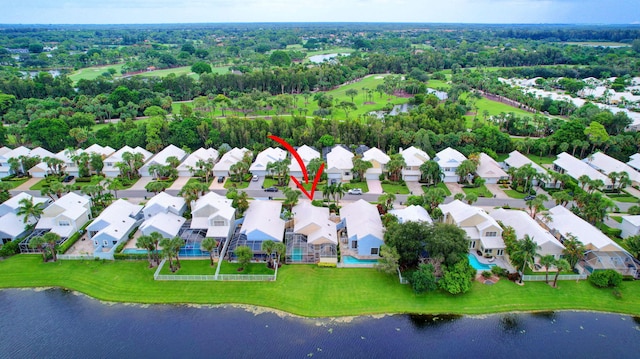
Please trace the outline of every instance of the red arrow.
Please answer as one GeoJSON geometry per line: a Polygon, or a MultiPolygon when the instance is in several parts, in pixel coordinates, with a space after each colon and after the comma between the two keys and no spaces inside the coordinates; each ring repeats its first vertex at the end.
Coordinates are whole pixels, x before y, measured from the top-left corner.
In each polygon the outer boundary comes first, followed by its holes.
{"type": "MultiPolygon", "coordinates": [[[[288,143],[283,139],[273,135],[269,135],[268,138],[272,139],[280,144],[288,150],[298,163],[303,173],[304,183],[309,184],[308,176],[308,172],[306,167],[302,159],[296,150],[288,143]]],[[[324,163],[322,163],[320,167],[315,176],[310,193],[306,190],[300,182],[294,176],[290,176],[298,188],[311,200],[313,200],[314,194],[318,183],[324,168],[324,163]]]]}

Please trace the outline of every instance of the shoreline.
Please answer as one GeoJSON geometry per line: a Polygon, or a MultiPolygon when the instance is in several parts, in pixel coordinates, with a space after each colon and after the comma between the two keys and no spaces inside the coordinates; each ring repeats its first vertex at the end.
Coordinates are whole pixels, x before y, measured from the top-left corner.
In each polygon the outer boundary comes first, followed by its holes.
{"type": "MultiPolygon", "coordinates": [[[[5,291],[23,291],[42,292],[48,290],[56,290],[69,292],[74,295],[83,297],[90,300],[98,302],[103,305],[112,306],[116,305],[131,306],[142,308],[149,308],[152,306],[165,306],[184,307],[200,309],[226,309],[228,308],[239,309],[257,316],[261,314],[273,314],[280,318],[293,318],[301,320],[328,320],[333,323],[347,324],[357,319],[362,318],[379,319],[390,316],[405,315],[431,316],[435,318],[440,317],[465,317],[473,319],[485,319],[485,317],[507,314],[533,314],[563,312],[588,313],[614,315],[621,315],[633,317],[640,317],[640,315],[624,312],[602,311],[590,309],[560,309],[526,310],[501,311],[478,314],[457,313],[413,312],[381,313],[365,313],[357,315],[335,316],[305,316],[285,311],[280,309],[257,305],[237,303],[209,304],[189,303],[162,303],[128,302],[110,301],[97,298],[83,292],[66,288],[53,286],[46,286],[42,287],[12,287],[0,288],[0,292],[5,291]]],[[[316,323],[316,325],[324,325],[327,323],[316,323]]]]}

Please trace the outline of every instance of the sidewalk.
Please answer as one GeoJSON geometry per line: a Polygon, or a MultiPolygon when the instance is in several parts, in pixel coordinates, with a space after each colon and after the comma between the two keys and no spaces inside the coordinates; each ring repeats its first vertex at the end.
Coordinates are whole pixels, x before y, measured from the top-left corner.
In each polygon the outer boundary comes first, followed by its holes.
{"type": "Polygon", "coordinates": [[[30,187],[31,187],[40,181],[44,179],[45,178],[30,178],[30,179],[26,181],[26,182],[15,188],[12,190],[16,190],[25,191],[30,189],[30,187]]]}
{"type": "Polygon", "coordinates": [[[134,190],[146,190],[145,186],[153,180],[152,177],[142,177],[129,189],[134,190]]]}
{"type": "Polygon", "coordinates": [[[424,193],[422,186],[419,182],[415,181],[406,181],[406,184],[411,194],[414,195],[420,196],[421,195],[424,193]]]}
{"type": "Polygon", "coordinates": [[[501,199],[507,199],[511,198],[500,188],[500,185],[496,184],[485,184],[485,186],[494,196],[494,198],[501,199]]]}
{"type": "Polygon", "coordinates": [[[171,190],[181,190],[191,178],[190,176],[179,176],[174,182],[168,189],[171,190]]]}
{"type": "Polygon", "coordinates": [[[462,190],[462,186],[460,184],[456,183],[445,183],[445,184],[451,193],[452,196],[454,196],[458,193],[460,193],[464,194],[466,193],[462,190]]]}

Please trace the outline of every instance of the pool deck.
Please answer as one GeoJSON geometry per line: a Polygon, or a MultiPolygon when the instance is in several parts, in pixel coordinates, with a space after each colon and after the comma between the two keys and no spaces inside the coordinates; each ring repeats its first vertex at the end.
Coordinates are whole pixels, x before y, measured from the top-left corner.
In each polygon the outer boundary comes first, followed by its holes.
{"type": "Polygon", "coordinates": [[[491,266],[492,265],[496,265],[500,267],[504,268],[510,271],[511,272],[516,272],[516,270],[510,263],[507,258],[501,257],[495,257],[494,256],[495,260],[491,262],[486,258],[479,256],[474,252],[469,251],[471,252],[468,253],[472,255],[478,260],[478,262],[482,264],[491,266]]]}

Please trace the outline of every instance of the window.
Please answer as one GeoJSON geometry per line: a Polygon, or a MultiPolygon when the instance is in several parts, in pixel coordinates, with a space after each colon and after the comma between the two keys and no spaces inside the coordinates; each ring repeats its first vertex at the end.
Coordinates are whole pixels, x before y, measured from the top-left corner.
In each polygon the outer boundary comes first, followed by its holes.
{"type": "Polygon", "coordinates": [[[70,226],[70,222],[68,221],[59,221],[58,225],[61,226],[70,226]]]}
{"type": "Polygon", "coordinates": [[[485,235],[487,237],[495,237],[497,236],[497,232],[493,231],[491,232],[486,232],[485,235]]]}
{"type": "Polygon", "coordinates": [[[343,174],[346,176],[350,176],[350,172],[347,171],[343,174]]]}
{"type": "Polygon", "coordinates": [[[355,241],[352,241],[352,246],[351,244],[352,249],[357,249],[357,240],[353,240],[355,241]]]}
{"type": "Polygon", "coordinates": [[[105,163],[106,167],[112,167],[113,165],[113,163],[106,163],[106,165],[105,163]]]}
{"type": "Polygon", "coordinates": [[[471,249],[475,248],[476,244],[476,241],[474,240],[470,241],[469,242],[469,249],[471,249]]]}
{"type": "Polygon", "coordinates": [[[486,254],[492,254],[492,249],[485,249],[484,252],[486,254]]]}
{"type": "Polygon", "coordinates": [[[103,241],[103,246],[108,246],[108,241],[106,240],[103,241]]]}
{"type": "Polygon", "coordinates": [[[503,256],[504,249],[503,251],[503,249],[499,249],[498,251],[497,249],[496,256],[503,256]]]}
{"type": "Polygon", "coordinates": [[[378,255],[379,249],[380,248],[371,248],[371,255],[378,255]]]}
{"type": "Polygon", "coordinates": [[[225,226],[226,224],[227,223],[223,220],[214,220],[213,222],[213,226],[225,226]]]}

